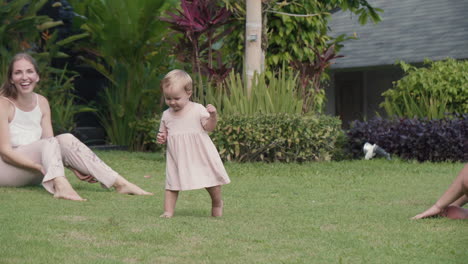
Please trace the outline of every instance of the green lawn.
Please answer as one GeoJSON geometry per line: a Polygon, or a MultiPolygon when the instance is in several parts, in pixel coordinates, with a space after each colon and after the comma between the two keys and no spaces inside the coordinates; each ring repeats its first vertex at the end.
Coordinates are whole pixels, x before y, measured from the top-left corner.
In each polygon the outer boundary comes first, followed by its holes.
{"type": "Polygon", "coordinates": [[[232,182],[224,187],[225,215],[221,218],[210,218],[210,196],[203,190],[181,192],[174,219],[161,219],[164,181],[164,160],[162,154],[117,152],[98,152],[100,157],[130,180],[155,194],[152,198],[122,195],[103,189],[99,185],[80,182],[69,174],[72,183],[87,202],[74,202],[54,199],[42,187],[14,188],[0,188],[0,263],[468,263],[468,221],[437,219],[413,221],[408,219],[431,205],[441,194],[462,168],[461,163],[413,163],[381,160],[298,164],[226,163],[232,182]],[[144,178],[148,173],[152,178],[144,178]]]}

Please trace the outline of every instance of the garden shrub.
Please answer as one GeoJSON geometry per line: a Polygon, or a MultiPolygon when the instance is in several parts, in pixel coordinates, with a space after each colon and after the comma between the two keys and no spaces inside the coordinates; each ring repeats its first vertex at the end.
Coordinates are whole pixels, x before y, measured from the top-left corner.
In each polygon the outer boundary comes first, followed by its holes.
{"type": "Polygon", "coordinates": [[[386,99],[380,106],[386,110],[388,116],[408,117],[409,118],[417,117],[435,119],[443,118],[446,113],[455,113],[462,114],[468,112],[468,78],[465,76],[468,71],[468,61],[459,61],[452,59],[434,62],[427,59],[424,63],[427,67],[418,68],[402,62],[398,63],[406,75],[400,80],[394,83],[394,88],[386,91],[382,94],[386,99]]]}
{"type": "Polygon", "coordinates": [[[303,116],[296,114],[258,114],[254,116],[236,115],[227,116],[219,120],[217,129],[210,135],[218,149],[223,160],[229,160],[245,162],[252,161],[262,161],[271,162],[275,161],[290,162],[296,162],[330,160],[335,147],[335,142],[340,132],[341,121],[338,118],[324,115],[312,116],[303,116]]]}
{"type": "Polygon", "coordinates": [[[152,117],[143,118],[134,122],[130,124],[135,130],[136,135],[132,143],[135,147],[135,150],[142,151],[159,151],[163,149],[163,145],[157,144],[156,138],[159,128],[160,120],[160,116],[156,116],[152,117]]]}
{"type": "Polygon", "coordinates": [[[347,134],[346,136],[346,131],[342,130],[341,129],[336,140],[334,150],[332,154],[332,161],[336,161],[350,160],[354,158],[349,150],[348,145],[349,144],[347,134]]]}
{"type": "MultiPolygon", "coordinates": [[[[262,161],[271,162],[275,161],[288,162],[318,161],[331,160],[335,153],[341,153],[341,149],[337,151],[335,143],[342,132],[341,128],[341,121],[335,117],[322,115],[314,116],[304,116],[297,114],[259,114],[255,116],[233,115],[220,117],[216,129],[210,135],[223,160],[246,162],[253,161],[262,161]]],[[[139,142],[140,150],[149,151],[160,151],[164,147],[156,143],[156,137],[159,126],[160,117],[156,116],[135,123],[137,134],[135,140],[139,142]]]]}
{"type": "Polygon", "coordinates": [[[350,151],[355,158],[363,157],[363,152],[362,148],[365,142],[379,145],[392,155],[396,155],[404,159],[411,160],[438,162],[441,161],[468,161],[468,151],[466,151],[468,144],[468,114],[457,116],[451,119],[447,118],[437,120],[433,120],[413,118],[414,119],[403,118],[391,120],[387,119],[376,118],[366,122],[354,121],[347,133],[350,151]]]}

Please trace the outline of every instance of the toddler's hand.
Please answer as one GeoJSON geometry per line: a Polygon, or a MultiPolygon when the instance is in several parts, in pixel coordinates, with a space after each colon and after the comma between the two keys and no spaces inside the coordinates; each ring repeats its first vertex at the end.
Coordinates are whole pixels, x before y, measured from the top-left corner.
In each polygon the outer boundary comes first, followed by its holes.
{"type": "Polygon", "coordinates": [[[206,109],[210,115],[211,116],[215,116],[217,112],[216,108],[213,105],[209,104],[206,107],[206,109]]]}
{"type": "Polygon", "coordinates": [[[167,134],[164,132],[159,132],[157,135],[157,143],[161,144],[165,144],[167,139],[167,134]]]}

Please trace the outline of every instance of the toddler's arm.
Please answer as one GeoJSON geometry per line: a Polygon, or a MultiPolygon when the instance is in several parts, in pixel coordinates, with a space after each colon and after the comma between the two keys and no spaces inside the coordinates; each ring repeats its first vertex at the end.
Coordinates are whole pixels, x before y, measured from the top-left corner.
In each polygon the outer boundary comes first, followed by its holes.
{"type": "Polygon", "coordinates": [[[215,107],[213,105],[209,104],[205,107],[208,112],[210,116],[204,125],[204,129],[209,132],[211,132],[215,129],[217,122],[217,111],[215,107]]]}
{"type": "Polygon", "coordinates": [[[159,132],[157,135],[157,143],[161,144],[165,144],[167,139],[167,133],[165,132],[159,132]]]}

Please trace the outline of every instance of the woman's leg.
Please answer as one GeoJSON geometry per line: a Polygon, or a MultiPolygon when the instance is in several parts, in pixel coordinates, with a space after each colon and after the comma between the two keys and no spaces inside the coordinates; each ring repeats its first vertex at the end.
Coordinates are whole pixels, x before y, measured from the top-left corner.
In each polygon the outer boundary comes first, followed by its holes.
{"type": "Polygon", "coordinates": [[[17,167],[7,163],[0,159],[0,186],[5,186],[20,187],[30,185],[37,185],[41,183],[45,189],[55,195],[53,197],[74,200],[83,200],[73,189],[68,182],[64,175],[64,170],[61,158],[60,149],[57,141],[54,137],[49,139],[45,139],[26,145],[15,148],[14,151],[16,151],[27,157],[33,161],[42,165],[46,173],[43,176],[41,173],[23,168],[17,167]]]}
{"type": "Polygon", "coordinates": [[[59,143],[62,155],[63,163],[65,166],[77,171],[81,176],[91,176],[99,181],[105,188],[115,187],[117,192],[126,194],[145,195],[150,195],[151,193],[145,191],[133,184],[129,182],[112,169],[106,164],[90,149],[75,137],[71,134],[61,134],[56,137],[59,143]]]}
{"type": "Polygon", "coordinates": [[[221,192],[221,186],[217,186],[206,188],[206,189],[210,195],[212,202],[212,216],[215,217],[219,217],[223,215],[223,202],[221,192]]]}

